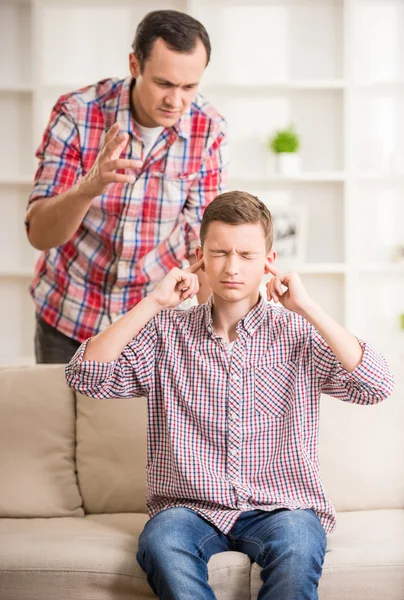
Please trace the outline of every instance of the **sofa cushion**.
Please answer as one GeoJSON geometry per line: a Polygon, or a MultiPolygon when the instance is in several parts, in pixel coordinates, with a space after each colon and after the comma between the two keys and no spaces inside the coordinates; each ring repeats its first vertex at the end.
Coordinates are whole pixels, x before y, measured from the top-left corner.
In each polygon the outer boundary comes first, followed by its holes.
{"type": "Polygon", "coordinates": [[[65,384],[64,367],[57,365],[43,365],[34,367],[2,369],[0,373],[0,517],[44,517],[83,516],[82,502],[78,487],[75,466],[75,414],[74,395],[65,384]]]}
{"type": "MultiPolygon", "coordinates": [[[[89,598],[93,600],[130,599],[144,600],[156,597],[149,587],[144,573],[136,561],[137,544],[138,538],[147,520],[147,516],[143,514],[89,515],[82,519],[40,519],[28,520],[0,519],[0,588],[6,600],[70,600],[74,598],[89,598]]],[[[209,562],[209,579],[218,600],[249,600],[250,580],[250,561],[245,555],[235,552],[227,552],[213,556],[209,562]]]]}
{"type": "Polygon", "coordinates": [[[404,486],[403,482],[404,464],[404,404],[402,400],[404,391],[397,387],[392,396],[375,406],[362,406],[348,403],[324,395],[321,400],[320,435],[319,444],[321,473],[325,489],[337,511],[366,510],[385,508],[404,508],[404,486]]]}
{"type": "MultiPolygon", "coordinates": [[[[393,600],[402,600],[404,596],[404,510],[376,510],[340,513],[338,515],[336,532],[328,536],[327,549],[319,590],[319,600],[379,600],[384,597],[393,600]]],[[[261,584],[258,565],[254,564],[251,573],[251,599],[256,600],[259,588],[261,584]]]]}
{"type": "Polygon", "coordinates": [[[77,445],[76,456],[78,479],[86,513],[95,514],[129,512],[146,512],[145,499],[147,412],[147,402],[145,398],[120,399],[94,399],[77,393],[77,445]]]}

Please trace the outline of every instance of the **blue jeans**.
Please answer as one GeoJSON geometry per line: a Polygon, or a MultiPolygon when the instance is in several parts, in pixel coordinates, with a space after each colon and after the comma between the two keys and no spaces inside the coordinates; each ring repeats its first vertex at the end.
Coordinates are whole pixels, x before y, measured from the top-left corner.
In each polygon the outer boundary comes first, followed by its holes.
{"type": "Polygon", "coordinates": [[[212,600],[216,597],[208,582],[207,562],[213,554],[229,550],[243,552],[261,567],[261,578],[263,582],[257,600],[315,600],[326,548],[326,535],[318,517],[312,510],[293,510],[281,509],[270,512],[255,510],[242,513],[229,533],[225,535],[195,512],[186,508],[171,508],[160,512],[147,523],[140,537],[137,559],[141,567],[145,572],[150,586],[160,600],[212,600]]]}

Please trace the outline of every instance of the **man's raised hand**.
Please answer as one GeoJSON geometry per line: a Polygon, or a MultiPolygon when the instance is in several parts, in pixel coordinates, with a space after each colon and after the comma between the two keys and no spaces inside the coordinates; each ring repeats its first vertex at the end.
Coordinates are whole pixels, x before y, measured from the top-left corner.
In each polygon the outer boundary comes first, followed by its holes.
{"type": "Polygon", "coordinates": [[[139,162],[135,160],[119,158],[129,141],[129,137],[127,133],[118,134],[120,127],[119,123],[115,123],[108,131],[98,155],[90,171],[84,176],[80,182],[80,186],[83,193],[88,196],[93,198],[104,193],[110,183],[132,183],[136,180],[133,174],[120,174],[116,172],[117,170],[128,169],[137,169],[139,166],[139,162]]]}
{"type": "Polygon", "coordinates": [[[199,290],[200,284],[196,273],[203,265],[203,258],[185,269],[174,268],[167,274],[149,296],[162,308],[173,308],[187,299],[195,296],[199,290]]]}

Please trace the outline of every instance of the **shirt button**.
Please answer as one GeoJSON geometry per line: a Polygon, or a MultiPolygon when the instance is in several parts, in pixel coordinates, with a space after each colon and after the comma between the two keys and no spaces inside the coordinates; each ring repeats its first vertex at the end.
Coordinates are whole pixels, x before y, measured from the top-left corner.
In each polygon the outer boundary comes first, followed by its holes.
{"type": "Polygon", "coordinates": [[[234,456],[238,455],[238,451],[235,449],[231,449],[230,452],[230,454],[234,456]]]}
{"type": "Polygon", "coordinates": [[[235,381],[239,381],[240,377],[236,374],[235,375],[234,373],[233,378],[235,381]]]}

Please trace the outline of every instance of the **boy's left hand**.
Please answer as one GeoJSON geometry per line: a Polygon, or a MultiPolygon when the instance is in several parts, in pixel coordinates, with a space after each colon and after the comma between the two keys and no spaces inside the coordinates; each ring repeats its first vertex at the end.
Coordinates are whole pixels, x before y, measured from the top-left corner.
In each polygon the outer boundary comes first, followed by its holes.
{"type": "Polygon", "coordinates": [[[272,264],[269,269],[273,277],[266,284],[267,295],[268,301],[279,302],[288,310],[301,314],[305,313],[314,304],[309,296],[297,272],[280,273],[272,264]]]}

